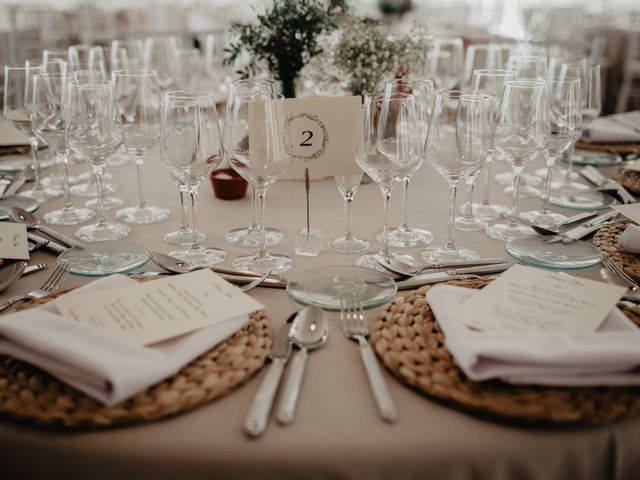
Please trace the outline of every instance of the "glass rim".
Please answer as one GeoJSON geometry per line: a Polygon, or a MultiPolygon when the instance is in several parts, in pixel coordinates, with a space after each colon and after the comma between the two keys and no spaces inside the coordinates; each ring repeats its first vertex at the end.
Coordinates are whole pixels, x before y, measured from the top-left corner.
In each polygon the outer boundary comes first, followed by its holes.
{"type": "Polygon", "coordinates": [[[12,70],[24,70],[41,69],[43,65],[39,64],[26,66],[28,65],[22,64],[24,65],[5,65],[4,67],[5,71],[12,70]]]}
{"type": "Polygon", "coordinates": [[[249,83],[275,85],[276,81],[272,79],[250,79],[246,78],[248,79],[239,79],[233,80],[229,82],[228,83],[234,87],[236,87],[240,85],[251,84],[249,83]]]}
{"type": "Polygon", "coordinates": [[[531,79],[522,79],[506,81],[504,84],[505,86],[509,86],[517,88],[521,88],[544,87],[546,84],[545,80],[531,79]]]}
{"type": "Polygon", "coordinates": [[[34,75],[34,78],[43,79],[64,78],[69,79],[70,75],[70,74],[66,73],[54,72],[42,72],[44,73],[39,73],[34,75]]]}
{"type": "Polygon", "coordinates": [[[396,78],[385,82],[385,85],[392,84],[399,84],[420,83],[434,85],[433,80],[425,78],[420,78],[404,77],[402,78],[396,78]]]}
{"type": "Polygon", "coordinates": [[[243,92],[234,94],[234,99],[249,100],[254,100],[258,101],[261,100],[272,100],[283,101],[285,100],[284,95],[279,93],[262,92],[243,92]],[[257,96],[261,96],[265,98],[252,98],[257,96]],[[266,97],[271,97],[267,99],[266,97]]]}
{"type": "Polygon", "coordinates": [[[521,59],[525,58],[530,59],[543,60],[546,64],[547,58],[545,57],[540,55],[520,54],[518,55],[511,55],[507,60],[507,65],[513,58],[521,59]]]}
{"type": "Polygon", "coordinates": [[[111,89],[112,85],[111,81],[105,80],[99,80],[94,82],[82,83],[75,79],[73,79],[68,82],[71,86],[88,89],[86,88],[91,88],[95,89],[109,87],[107,88],[111,89]]]}
{"type": "Polygon", "coordinates": [[[120,69],[112,72],[112,77],[115,76],[124,77],[131,76],[133,77],[157,76],[157,71],[152,69],[120,69]]]}
{"type": "Polygon", "coordinates": [[[472,77],[477,74],[483,76],[504,76],[504,77],[512,75],[515,76],[517,71],[510,69],[475,69],[472,73],[472,77]]]}
{"type": "Polygon", "coordinates": [[[580,82],[580,78],[579,77],[571,76],[565,76],[553,75],[555,76],[550,76],[544,77],[544,81],[546,82],[555,83],[571,83],[580,82]]]}

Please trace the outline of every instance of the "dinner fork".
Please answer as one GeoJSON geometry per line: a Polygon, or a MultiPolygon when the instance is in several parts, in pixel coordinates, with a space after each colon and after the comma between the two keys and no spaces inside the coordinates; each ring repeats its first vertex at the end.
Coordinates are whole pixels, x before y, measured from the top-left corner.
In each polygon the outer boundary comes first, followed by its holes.
{"type": "Polygon", "coordinates": [[[369,331],[359,295],[353,291],[346,291],[340,297],[340,318],[343,332],[346,337],[358,342],[362,359],[373,394],[380,414],[385,421],[392,423],[398,419],[396,408],[372,349],[367,340],[369,331]]]}
{"type": "Polygon", "coordinates": [[[65,279],[69,272],[70,267],[68,263],[64,262],[58,264],[55,269],[49,277],[42,285],[39,289],[30,292],[26,294],[13,297],[1,303],[0,304],[0,313],[14,304],[20,301],[30,299],[37,299],[45,297],[57,290],[65,279]]]}
{"type": "Polygon", "coordinates": [[[635,291],[640,290],[640,286],[639,286],[637,281],[624,271],[619,265],[614,262],[608,257],[603,257],[601,261],[602,263],[607,269],[612,271],[617,274],[629,283],[631,286],[630,288],[635,291]]]}

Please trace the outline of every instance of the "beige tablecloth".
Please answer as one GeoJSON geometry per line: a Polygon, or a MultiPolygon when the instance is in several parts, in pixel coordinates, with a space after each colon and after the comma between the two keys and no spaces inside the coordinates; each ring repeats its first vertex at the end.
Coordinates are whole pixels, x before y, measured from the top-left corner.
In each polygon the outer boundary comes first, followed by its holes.
{"type": "MultiPolygon", "coordinates": [[[[272,422],[263,438],[252,440],[243,435],[241,424],[265,371],[227,396],[187,414],[156,423],[88,433],[49,431],[0,420],[0,478],[167,479],[300,479],[502,479],[640,479],[640,417],[597,428],[524,428],[481,419],[441,404],[407,388],[385,373],[401,419],[394,426],[382,422],[375,408],[356,345],[342,337],[336,318],[332,318],[329,344],[311,354],[295,424],[285,428],[272,422]]],[[[424,164],[411,184],[409,222],[432,230],[438,243],[445,238],[447,193],[445,181],[429,166],[424,164]]],[[[167,253],[171,248],[161,240],[163,234],[177,225],[177,194],[156,152],[151,153],[145,167],[147,200],[173,209],[169,221],[145,226],[134,226],[130,240],[167,253]]],[[[223,233],[250,220],[250,200],[222,201],[214,199],[209,184],[203,184],[200,191],[200,225],[207,234],[206,244],[225,248],[230,258],[249,251],[224,244],[223,233]]],[[[293,255],[293,235],[304,223],[304,183],[284,180],[275,184],[267,194],[267,222],[285,231],[285,241],[271,250],[293,255]]],[[[342,201],[332,179],[313,182],[311,190],[312,227],[322,229],[326,240],[342,232],[343,221],[342,201]]],[[[361,186],[354,203],[354,230],[369,240],[381,225],[382,199],[375,183],[361,186]]],[[[277,327],[295,308],[283,291],[256,287],[251,294],[266,305],[266,311],[277,327]]],[[[476,248],[484,256],[503,256],[504,245],[487,237],[483,232],[456,232],[460,245],[476,248]]],[[[317,258],[295,257],[294,270],[286,275],[327,265],[351,264],[355,256],[334,254],[325,249],[317,258]]],[[[131,165],[111,169],[120,187],[118,194],[130,203],[135,199],[135,168],[131,165]]],[[[40,272],[22,280],[0,296],[0,300],[38,286],[49,273],[40,272]]],[[[393,200],[392,219],[399,221],[400,191],[393,200]]],[[[36,261],[54,262],[54,256],[40,252],[33,256],[36,261]]],[[[88,279],[70,276],[64,286],[80,285],[88,279]]],[[[38,215],[60,205],[59,201],[41,207],[38,215]]],[[[578,273],[596,279],[596,267],[578,273]]],[[[536,200],[528,200],[521,203],[528,209],[538,205],[536,200]]],[[[499,191],[494,198],[506,204],[509,199],[499,191]]],[[[71,235],[75,228],[60,229],[71,235]]]]}

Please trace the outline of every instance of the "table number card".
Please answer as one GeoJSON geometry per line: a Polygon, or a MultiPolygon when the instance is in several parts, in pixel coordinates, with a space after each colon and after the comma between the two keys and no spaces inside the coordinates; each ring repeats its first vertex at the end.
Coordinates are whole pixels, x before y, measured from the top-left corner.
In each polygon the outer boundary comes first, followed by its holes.
{"type": "Polygon", "coordinates": [[[0,224],[0,259],[13,259],[28,260],[29,256],[27,234],[27,229],[25,224],[4,222],[0,224]]]}
{"type": "Polygon", "coordinates": [[[626,288],[530,267],[515,265],[496,280],[451,310],[447,315],[451,320],[481,331],[504,332],[535,332],[590,333],[595,331],[613,308],[626,288]]]}
{"type": "Polygon", "coordinates": [[[104,328],[140,344],[147,345],[174,337],[217,323],[244,315],[265,307],[210,270],[204,269],[189,273],[127,287],[111,289],[104,291],[61,297],[54,302],[62,315],[99,328],[104,328]]]}

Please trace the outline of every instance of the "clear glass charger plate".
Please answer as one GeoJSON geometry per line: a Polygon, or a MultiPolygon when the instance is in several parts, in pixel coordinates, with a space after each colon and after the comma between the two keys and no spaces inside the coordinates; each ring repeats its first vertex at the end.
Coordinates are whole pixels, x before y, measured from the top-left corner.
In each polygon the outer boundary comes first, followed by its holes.
{"type": "Polygon", "coordinates": [[[116,241],[105,241],[86,243],[84,249],[72,248],[61,254],[58,258],[58,263],[67,262],[70,266],[70,273],[85,276],[104,276],[117,273],[126,273],[146,264],[150,257],[146,248],[140,245],[126,241],[120,240],[116,241]]]}
{"type": "Polygon", "coordinates": [[[389,302],[395,295],[397,291],[396,283],[387,275],[370,269],[353,266],[331,266],[302,272],[289,281],[286,290],[291,299],[300,304],[316,306],[328,311],[340,311],[341,295],[344,291],[353,290],[359,294],[363,309],[371,309],[379,307],[389,302]]]}
{"type": "Polygon", "coordinates": [[[550,203],[555,206],[577,210],[603,210],[608,208],[615,204],[616,200],[612,196],[593,190],[587,190],[567,189],[565,190],[552,190],[550,198],[550,203]]]}
{"type": "Polygon", "coordinates": [[[574,241],[570,243],[557,242],[555,243],[544,243],[549,237],[537,237],[533,238],[519,239],[512,240],[506,243],[505,249],[509,255],[518,260],[524,260],[531,265],[551,269],[578,269],[587,268],[598,264],[601,260],[601,254],[598,249],[588,242],[582,241],[574,241]]]}
{"type": "Polygon", "coordinates": [[[0,173],[16,173],[21,171],[26,168],[30,167],[33,161],[30,155],[9,154],[0,157],[0,173]]]}
{"type": "Polygon", "coordinates": [[[18,207],[23,209],[31,213],[37,210],[39,206],[38,202],[36,200],[18,195],[8,197],[0,198],[0,221],[9,219],[8,213],[10,209],[14,207],[18,207]]]}
{"type": "MultiPolygon", "coordinates": [[[[591,151],[585,150],[581,150],[575,149],[573,157],[573,164],[576,166],[582,166],[605,167],[613,166],[621,164],[623,161],[620,155],[612,152],[591,151]]],[[[570,158],[566,155],[562,158],[562,162],[568,164],[570,158]]]]}

